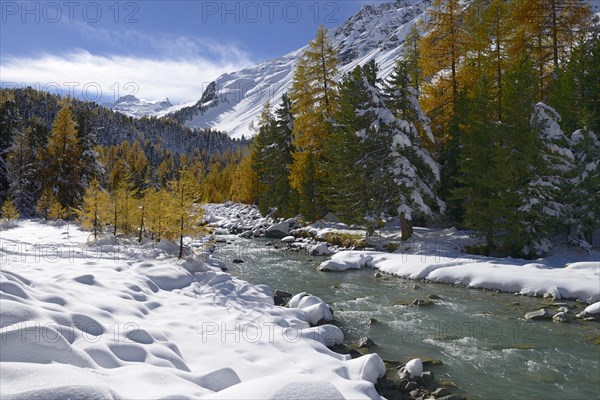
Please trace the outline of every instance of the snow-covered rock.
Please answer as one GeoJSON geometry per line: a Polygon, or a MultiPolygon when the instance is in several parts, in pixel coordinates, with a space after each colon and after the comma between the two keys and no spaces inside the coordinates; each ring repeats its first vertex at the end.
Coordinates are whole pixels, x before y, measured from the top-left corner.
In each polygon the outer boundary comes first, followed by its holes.
{"type": "Polygon", "coordinates": [[[305,320],[311,325],[315,325],[322,321],[328,322],[333,320],[333,314],[330,307],[321,299],[319,297],[310,295],[305,292],[301,292],[292,297],[288,303],[288,308],[296,308],[302,310],[305,315],[305,320]]]}
{"type": "Polygon", "coordinates": [[[283,243],[290,244],[295,242],[296,240],[297,239],[293,236],[287,236],[281,239],[281,240],[283,243]]]}
{"type": "Polygon", "coordinates": [[[423,371],[423,364],[421,359],[417,358],[413,359],[406,363],[405,368],[406,370],[409,374],[411,378],[416,378],[414,377],[420,376],[423,371]]]}
{"type": "Polygon", "coordinates": [[[585,318],[600,319],[600,302],[597,302],[592,304],[587,307],[581,312],[576,315],[579,318],[585,318]]]}

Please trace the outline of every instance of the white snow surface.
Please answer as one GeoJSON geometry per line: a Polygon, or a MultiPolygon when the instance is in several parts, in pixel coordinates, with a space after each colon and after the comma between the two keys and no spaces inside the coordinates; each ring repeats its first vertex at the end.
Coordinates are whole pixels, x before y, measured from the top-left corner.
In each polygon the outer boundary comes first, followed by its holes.
{"type": "MultiPolygon", "coordinates": [[[[447,254],[433,253],[410,254],[388,253],[369,251],[342,251],[320,265],[319,269],[323,270],[338,271],[368,267],[374,268],[388,274],[405,278],[426,280],[443,283],[456,284],[469,287],[491,289],[534,296],[548,294],[557,299],[566,298],[578,298],[588,303],[597,302],[600,298],[600,261],[591,261],[569,264],[556,265],[557,261],[564,258],[559,255],[534,261],[506,258],[499,258],[472,256],[467,255],[455,256],[447,254]]],[[[597,252],[591,256],[598,256],[597,252]]]]}
{"type": "Polygon", "coordinates": [[[95,398],[159,399],[164,398],[307,398],[379,398],[373,384],[386,370],[377,354],[353,359],[333,352],[324,346],[343,341],[343,333],[332,324],[309,329],[309,315],[304,310],[274,307],[269,287],[262,285],[255,286],[222,272],[215,261],[202,254],[196,259],[176,260],[168,243],[133,245],[121,239],[121,248],[107,238],[88,246],[89,234],[72,225],[55,226],[32,221],[19,221],[17,227],[0,231],[0,384],[3,398],[42,398],[46,399],[95,398]]]}

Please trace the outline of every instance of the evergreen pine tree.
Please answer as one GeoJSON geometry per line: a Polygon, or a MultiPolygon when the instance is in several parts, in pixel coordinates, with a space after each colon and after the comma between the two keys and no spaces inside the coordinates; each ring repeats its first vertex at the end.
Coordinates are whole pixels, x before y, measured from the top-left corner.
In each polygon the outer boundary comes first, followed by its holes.
{"type": "Polygon", "coordinates": [[[54,122],[47,146],[39,154],[41,173],[43,181],[43,187],[52,190],[56,195],[63,207],[72,207],[78,204],[81,199],[83,191],[83,186],[81,174],[81,157],[82,151],[70,104],[66,103],[60,110],[54,122]]]}
{"type": "Polygon", "coordinates": [[[36,150],[32,142],[32,136],[31,127],[17,132],[13,139],[13,143],[6,155],[7,169],[7,177],[9,181],[9,194],[21,215],[30,215],[34,212],[35,206],[35,200],[40,189],[39,178],[39,172],[37,166],[37,161],[36,150]]]}
{"type": "Polygon", "coordinates": [[[569,238],[570,242],[588,249],[591,247],[593,231],[600,226],[600,183],[600,162],[598,156],[600,152],[600,141],[595,133],[586,129],[582,129],[573,133],[570,139],[574,156],[573,170],[569,174],[569,183],[566,201],[567,205],[566,209],[567,221],[570,226],[569,238]]]}
{"type": "Polygon", "coordinates": [[[500,160],[498,154],[501,137],[501,127],[498,122],[494,122],[494,101],[492,93],[492,85],[485,75],[483,75],[466,102],[467,105],[457,115],[461,122],[462,130],[460,137],[461,152],[459,160],[460,170],[460,183],[453,193],[453,198],[460,199],[465,211],[465,224],[480,233],[485,239],[488,250],[492,250],[499,244],[498,237],[501,233],[498,229],[499,222],[505,215],[511,211],[502,200],[501,195],[504,189],[497,178],[502,172],[506,160],[500,160]]]}

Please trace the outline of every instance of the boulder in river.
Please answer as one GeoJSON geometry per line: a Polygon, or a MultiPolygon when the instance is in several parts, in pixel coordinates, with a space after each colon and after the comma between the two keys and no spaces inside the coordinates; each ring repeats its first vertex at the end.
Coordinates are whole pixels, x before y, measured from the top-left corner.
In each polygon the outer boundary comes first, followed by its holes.
{"type": "Polygon", "coordinates": [[[581,312],[576,315],[577,318],[580,318],[588,321],[599,320],[600,320],[600,301],[595,303],[588,306],[581,312]]]}
{"type": "Polygon", "coordinates": [[[287,236],[280,240],[284,243],[289,244],[290,244],[295,242],[296,240],[294,236],[287,236]]]}
{"type": "Polygon", "coordinates": [[[416,299],[412,302],[412,305],[421,306],[429,306],[433,304],[432,302],[428,300],[416,299]]]}
{"type": "Polygon", "coordinates": [[[406,371],[408,372],[411,378],[414,378],[421,375],[423,372],[423,364],[421,360],[422,359],[417,358],[409,361],[405,366],[406,371]]]}
{"type": "Polygon", "coordinates": [[[448,389],[441,387],[439,388],[438,388],[433,392],[432,393],[433,396],[437,398],[447,396],[449,396],[451,393],[448,389]]]}
{"type": "Polygon", "coordinates": [[[273,238],[282,239],[289,236],[290,230],[290,224],[289,219],[280,223],[272,225],[265,231],[265,236],[269,238],[273,238]]]}
{"type": "Polygon", "coordinates": [[[235,264],[240,264],[244,263],[244,261],[240,259],[234,259],[232,262],[235,264]]]}
{"type": "Polygon", "coordinates": [[[538,320],[548,320],[552,319],[552,314],[547,311],[546,309],[542,308],[540,310],[529,312],[525,314],[525,319],[538,320]]]}
{"type": "Polygon", "coordinates": [[[570,322],[570,319],[567,313],[563,312],[559,312],[552,317],[553,321],[558,322],[570,322]]]}
{"type": "Polygon", "coordinates": [[[365,336],[366,337],[361,337],[358,341],[358,347],[361,348],[370,348],[376,345],[370,338],[365,336]]]}
{"type": "Polygon", "coordinates": [[[420,378],[423,384],[424,385],[428,385],[434,381],[435,379],[434,373],[431,371],[423,371],[425,372],[421,373],[420,378]]]}

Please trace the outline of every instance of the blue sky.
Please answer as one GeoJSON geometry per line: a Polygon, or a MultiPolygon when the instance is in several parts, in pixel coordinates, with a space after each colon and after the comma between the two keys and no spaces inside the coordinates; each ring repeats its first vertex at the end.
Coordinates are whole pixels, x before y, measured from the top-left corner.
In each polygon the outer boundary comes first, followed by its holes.
{"type": "Polygon", "coordinates": [[[3,86],[20,86],[25,84],[52,91],[71,91],[76,96],[98,101],[112,100],[115,96],[134,92],[139,97],[150,99],[169,97],[174,103],[198,100],[203,86],[224,72],[230,72],[289,52],[305,45],[314,35],[319,25],[335,27],[354,14],[368,1],[351,0],[341,1],[266,1],[61,1],[51,2],[29,1],[1,1],[0,56],[0,78],[3,86]]]}

